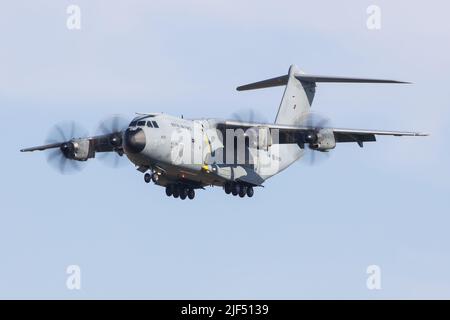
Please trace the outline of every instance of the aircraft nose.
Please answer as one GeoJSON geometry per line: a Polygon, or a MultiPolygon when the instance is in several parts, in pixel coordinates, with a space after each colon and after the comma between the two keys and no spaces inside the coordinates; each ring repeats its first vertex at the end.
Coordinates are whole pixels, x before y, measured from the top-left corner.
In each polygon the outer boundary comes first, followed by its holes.
{"type": "Polygon", "coordinates": [[[146,139],[144,131],[140,128],[134,129],[132,130],[129,128],[125,130],[124,137],[124,148],[127,153],[138,153],[142,151],[145,147],[146,143],[146,139]]]}

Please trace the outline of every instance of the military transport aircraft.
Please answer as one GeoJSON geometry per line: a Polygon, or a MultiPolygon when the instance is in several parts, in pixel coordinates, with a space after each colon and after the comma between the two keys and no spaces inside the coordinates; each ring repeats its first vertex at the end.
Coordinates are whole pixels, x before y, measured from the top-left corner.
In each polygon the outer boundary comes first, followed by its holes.
{"type": "Polygon", "coordinates": [[[124,156],[136,166],[137,170],[143,173],[145,182],[165,187],[167,196],[183,199],[195,197],[195,190],[210,186],[221,186],[227,194],[252,197],[254,193],[254,187],[262,186],[265,180],[282,171],[301,158],[306,152],[325,153],[336,147],[336,143],[353,142],[362,147],[364,142],[376,141],[376,135],[403,136],[426,136],[422,133],[391,131],[347,129],[327,127],[324,121],[312,121],[310,108],[315,94],[316,83],[330,82],[343,83],[406,83],[401,81],[309,75],[302,72],[293,64],[286,75],[237,87],[238,91],[280,86],[286,86],[274,123],[260,123],[255,121],[206,119],[190,120],[159,113],[139,114],[128,125],[120,126],[121,119],[116,117],[109,121],[109,125],[105,122],[100,125],[100,134],[93,136],[77,135],[74,122],[69,129],[70,133],[65,133],[66,129],[58,126],[53,130],[56,135],[47,140],[47,144],[20,150],[24,152],[53,149],[48,158],[51,163],[57,161],[57,168],[63,173],[68,164],[77,168],[81,162],[109,153],[118,158],[124,156]]]}

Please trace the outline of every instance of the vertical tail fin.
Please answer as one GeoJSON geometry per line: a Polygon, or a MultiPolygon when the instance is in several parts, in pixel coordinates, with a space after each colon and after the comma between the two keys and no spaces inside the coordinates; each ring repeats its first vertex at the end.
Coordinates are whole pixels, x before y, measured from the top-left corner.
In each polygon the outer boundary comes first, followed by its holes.
{"type": "Polygon", "coordinates": [[[280,124],[291,125],[300,124],[302,116],[309,112],[315,93],[315,82],[298,80],[298,77],[303,74],[296,65],[291,65],[288,74],[286,75],[270,79],[238,87],[237,91],[249,90],[263,88],[286,85],[286,87],[276,116],[275,123],[280,124]]]}
{"type": "Polygon", "coordinates": [[[301,72],[294,64],[289,69],[287,81],[285,90],[279,107],[275,121],[276,124],[280,124],[291,125],[300,124],[301,118],[310,111],[311,105],[313,101],[315,93],[315,88],[316,86],[314,82],[303,82],[295,77],[301,74],[301,72]]]}

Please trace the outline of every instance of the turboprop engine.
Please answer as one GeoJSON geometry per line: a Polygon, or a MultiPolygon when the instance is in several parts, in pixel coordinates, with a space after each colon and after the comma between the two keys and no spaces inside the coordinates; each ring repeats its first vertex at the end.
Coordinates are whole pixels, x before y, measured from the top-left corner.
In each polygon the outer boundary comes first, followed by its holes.
{"type": "Polygon", "coordinates": [[[317,131],[311,131],[306,134],[305,139],[305,143],[308,143],[310,148],[314,150],[325,152],[329,150],[334,149],[336,145],[335,137],[332,129],[321,129],[317,131]]]}

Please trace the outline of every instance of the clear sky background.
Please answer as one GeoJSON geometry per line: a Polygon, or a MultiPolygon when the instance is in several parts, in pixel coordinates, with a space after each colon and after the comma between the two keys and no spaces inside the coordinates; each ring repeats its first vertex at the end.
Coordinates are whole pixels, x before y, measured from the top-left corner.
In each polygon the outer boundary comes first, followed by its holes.
{"type": "Polygon", "coordinates": [[[450,30],[448,1],[157,1],[74,0],[70,1],[18,1],[3,2],[0,12],[0,116],[2,120],[2,148],[0,222],[0,298],[370,298],[450,298],[449,127],[450,30]],[[195,201],[182,201],[166,197],[163,188],[145,184],[142,175],[130,165],[115,170],[91,160],[83,171],[75,175],[61,175],[48,166],[43,153],[22,154],[18,149],[43,143],[50,128],[59,121],[73,119],[94,133],[99,121],[117,112],[133,117],[133,112],[163,112],[190,118],[213,117],[226,118],[236,111],[252,107],[268,119],[274,119],[283,90],[279,88],[237,93],[235,86],[284,74],[292,62],[311,74],[389,78],[415,82],[411,85],[319,84],[313,109],[328,116],[338,127],[425,131],[432,134],[426,138],[382,138],[360,150],[356,144],[338,145],[329,160],[311,168],[301,161],[269,181],[250,199],[233,198],[218,187],[198,192],[195,201]],[[72,3],[81,6],[81,31],[69,31],[66,27],[66,7],[72,3]],[[66,289],[66,266],[75,264],[81,267],[82,290],[66,289]],[[381,266],[382,290],[368,291],[366,267],[373,264],[381,266]],[[366,8],[374,3],[381,8],[381,30],[368,30],[366,8]]]}

